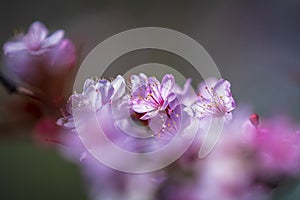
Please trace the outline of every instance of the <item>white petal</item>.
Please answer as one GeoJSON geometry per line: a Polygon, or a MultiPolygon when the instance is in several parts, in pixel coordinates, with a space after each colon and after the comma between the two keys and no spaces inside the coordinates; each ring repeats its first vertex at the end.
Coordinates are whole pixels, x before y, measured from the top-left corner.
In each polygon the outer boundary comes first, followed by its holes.
{"type": "Polygon", "coordinates": [[[114,92],[114,89],[110,82],[106,80],[100,80],[96,85],[96,87],[100,92],[102,96],[102,103],[104,104],[108,103],[111,99],[112,96],[114,92]]]}
{"type": "Polygon", "coordinates": [[[53,47],[59,44],[63,38],[64,36],[64,32],[63,30],[59,30],[57,31],[52,34],[42,42],[42,47],[44,48],[53,47]]]}
{"type": "MultiPolygon", "coordinates": [[[[206,79],[202,82],[199,84],[198,89],[198,93],[205,99],[203,99],[204,101],[213,99],[212,89],[217,82],[218,80],[214,78],[208,78],[206,79]]],[[[201,97],[200,100],[202,99],[201,97]]]]}
{"type": "Polygon", "coordinates": [[[6,55],[10,54],[11,53],[15,53],[19,51],[21,51],[27,49],[24,43],[22,42],[6,42],[3,47],[4,53],[6,55]]]}
{"type": "Polygon", "coordinates": [[[161,90],[160,88],[161,95],[163,99],[166,99],[174,85],[174,76],[170,74],[166,74],[163,78],[161,84],[161,90]]]}
{"type": "Polygon", "coordinates": [[[235,109],[236,105],[231,92],[230,87],[231,85],[229,81],[222,79],[220,79],[214,87],[214,91],[218,96],[221,100],[223,105],[226,109],[229,112],[235,109]]]}
{"type": "Polygon", "coordinates": [[[133,75],[129,78],[131,78],[131,85],[132,91],[134,91],[141,86],[141,82],[140,78],[136,75],[133,75]]]}
{"type": "Polygon", "coordinates": [[[83,93],[89,88],[95,85],[95,81],[91,79],[87,79],[84,84],[83,89],[83,93]]]}
{"type": "Polygon", "coordinates": [[[155,108],[149,105],[141,104],[136,104],[132,106],[132,108],[135,112],[140,113],[144,113],[149,112],[154,110],[155,108]]]}
{"type": "Polygon", "coordinates": [[[111,82],[112,87],[113,85],[114,91],[114,92],[112,96],[112,100],[115,100],[120,98],[125,92],[125,81],[123,77],[119,75],[111,82]]]}
{"type": "Polygon", "coordinates": [[[158,110],[154,110],[149,112],[148,112],[139,119],[143,120],[147,120],[153,118],[158,115],[159,111],[158,110]]]}
{"type": "Polygon", "coordinates": [[[31,38],[32,41],[41,42],[45,39],[48,33],[48,30],[41,22],[37,21],[33,23],[30,27],[28,32],[26,36],[27,37],[31,38]]]}
{"type": "Polygon", "coordinates": [[[140,79],[143,84],[146,82],[147,82],[147,77],[144,73],[140,73],[139,75],[140,79]]]}
{"type": "Polygon", "coordinates": [[[232,119],[232,113],[230,112],[231,113],[226,113],[224,117],[225,117],[225,119],[229,121],[230,120],[232,119]]]}
{"type": "Polygon", "coordinates": [[[182,110],[185,112],[189,115],[189,116],[194,117],[194,113],[193,109],[189,108],[191,107],[186,107],[182,110]]]}
{"type": "Polygon", "coordinates": [[[149,125],[150,129],[155,133],[157,133],[161,131],[162,130],[167,118],[169,117],[164,113],[160,113],[162,114],[157,115],[150,120],[149,125]]]}

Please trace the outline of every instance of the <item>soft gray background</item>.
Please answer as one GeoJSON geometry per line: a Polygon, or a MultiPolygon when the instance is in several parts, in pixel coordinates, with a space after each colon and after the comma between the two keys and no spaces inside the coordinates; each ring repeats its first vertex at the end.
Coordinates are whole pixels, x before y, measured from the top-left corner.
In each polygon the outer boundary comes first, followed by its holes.
{"type": "MultiPolygon", "coordinates": [[[[182,32],[192,37],[205,47],[216,63],[224,78],[231,80],[233,93],[239,104],[246,104],[250,106],[263,117],[267,117],[276,113],[292,115],[295,120],[300,120],[300,1],[294,0],[274,0],[188,1],[146,1],[136,0],[132,1],[86,0],[50,0],[46,1],[36,0],[21,1],[11,0],[2,0],[0,8],[0,42],[1,46],[11,36],[14,30],[26,30],[29,24],[36,20],[42,21],[52,30],[62,28],[66,30],[68,37],[75,40],[82,59],[97,44],[112,35],[131,28],[145,26],[156,26],[174,29],[182,32]]],[[[30,140],[22,139],[15,141],[11,139],[0,140],[0,199],[85,199],[84,187],[76,166],[66,162],[57,153],[36,147],[30,140]]],[[[172,55],[162,54],[155,52],[133,52],[113,64],[115,70],[109,73],[118,73],[118,68],[130,64],[134,66],[145,63],[158,61],[168,65],[182,63],[182,68],[189,65],[172,55]]],[[[13,131],[9,128],[3,126],[7,124],[1,102],[7,101],[9,97],[1,86],[0,93],[1,131],[13,131]]],[[[288,185],[282,189],[281,195],[294,194],[289,191],[296,188],[296,184],[288,185]]]]}

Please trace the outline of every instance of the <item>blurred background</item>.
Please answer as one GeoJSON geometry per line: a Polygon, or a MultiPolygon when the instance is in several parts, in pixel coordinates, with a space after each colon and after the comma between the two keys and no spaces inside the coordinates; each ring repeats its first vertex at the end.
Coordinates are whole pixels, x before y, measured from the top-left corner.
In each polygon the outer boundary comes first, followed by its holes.
{"type": "MultiPolygon", "coordinates": [[[[170,28],[181,32],[191,37],[200,43],[209,53],[217,65],[223,77],[231,82],[233,94],[239,105],[247,105],[264,118],[276,114],[283,114],[292,116],[296,122],[300,120],[300,0],[266,0],[196,1],[173,1],[107,0],[53,0],[49,1],[31,0],[23,1],[9,0],[3,0],[0,9],[0,17],[1,21],[0,44],[2,45],[13,36],[15,32],[25,31],[32,22],[38,20],[44,23],[52,31],[59,29],[64,29],[68,37],[74,41],[78,50],[79,64],[96,45],[107,38],[122,31],[133,28],[150,26],[170,28]]],[[[0,85],[0,135],[13,135],[17,132],[21,132],[17,138],[1,137],[0,144],[0,199],[74,199],[87,199],[83,181],[80,175],[78,167],[62,159],[57,152],[39,147],[27,137],[25,132],[31,131],[31,127],[26,127],[26,116],[11,117],[19,108],[6,106],[13,101],[19,101],[18,97],[8,95],[0,85]],[[16,121],[20,123],[18,127],[12,126],[16,121]],[[7,113],[8,108],[12,109],[13,113],[7,113]]],[[[177,57],[164,52],[156,51],[137,51],[129,54],[114,62],[110,74],[119,73],[124,65],[136,66],[143,63],[157,62],[171,66],[176,65],[188,70],[188,63],[177,57]]],[[[277,198],[287,199],[283,196],[296,188],[297,183],[288,183],[277,198]]],[[[24,110],[35,109],[29,107],[24,110]]]]}

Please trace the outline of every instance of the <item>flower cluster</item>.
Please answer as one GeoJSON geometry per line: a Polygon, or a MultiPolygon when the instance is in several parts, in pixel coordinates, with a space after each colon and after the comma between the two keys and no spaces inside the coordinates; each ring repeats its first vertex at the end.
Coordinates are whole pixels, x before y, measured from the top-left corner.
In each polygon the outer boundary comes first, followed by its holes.
{"type": "MultiPolygon", "coordinates": [[[[92,198],[97,199],[105,198],[101,195],[108,195],[111,199],[114,195],[129,199],[133,198],[124,194],[134,194],[143,199],[180,199],[184,198],[193,200],[198,199],[268,199],[275,184],[282,179],[299,175],[300,155],[299,142],[300,136],[295,126],[288,121],[281,119],[260,122],[257,114],[253,114],[249,118],[245,111],[237,111],[234,118],[231,113],[236,107],[230,88],[230,83],[224,79],[218,80],[210,79],[199,84],[198,91],[194,97],[188,95],[191,80],[188,80],[182,90],[175,84],[174,77],[169,74],[165,75],[160,83],[155,77],[148,78],[145,74],[131,75],[131,81],[123,95],[127,97],[124,104],[137,119],[150,122],[142,124],[150,127],[151,121],[158,121],[164,116],[167,120],[155,124],[161,127],[155,130],[166,130],[172,120],[178,124],[183,123],[180,116],[185,115],[198,120],[202,123],[206,117],[224,118],[227,122],[224,128],[222,137],[208,157],[202,160],[197,158],[197,154],[201,145],[201,141],[197,141],[179,160],[172,164],[176,171],[171,167],[147,175],[141,175],[135,179],[148,183],[138,192],[129,186],[124,190],[120,190],[114,185],[114,181],[110,182],[110,189],[114,188],[112,193],[100,190],[93,190],[92,198]],[[175,178],[180,175],[180,179],[175,178]]],[[[110,177],[119,177],[125,186],[132,184],[132,177],[115,171],[102,166],[89,156],[82,146],[77,144],[76,149],[82,148],[85,154],[77,157],[83,159],[84,171],[95,181],[94,185],[102,185],[101,178],[93,178],[94,174],[99,173],[99,177],[104,176],[100,173],[108,173],[110,177]],[[95,171],[94,167],[99,168],[95,171]]],[[[92,96],[94,100],[90,100],[89,106],[95,104],[97,97],[92,96]]],[[[166,132],[161,132],[157,140],[161,140],[166,132]]],[[[204,129],[199,129],[201,135],[204,129]]],[[[73,141],[69,137],[66,141],[73,141]]]]}
{"type": "Polygon", "coordinates": [[[64,38],[64,31],[60,30],[48,35],[48,30],[41,22],[33,22],[26,34],[18,34],[14,40],[5,43],[3,48],[9,74],[36,89],[44,92],[46,98],[36,97],[35,92],[23,87],[17,87],[1,76],[1,80],[9,89],[33,98],[36,107],[40,106],[36,101],[42,101],[46,115],[40,111],[34,130],[36,139],[55,143],[64,157],[81,165],[83,175],[88,179],[90,198],[96,200],[121,199],[130,200],[134,199],[143,200],[163,199],[168,200],[184,199],[191,200],[209,200],[213,199],[232,200],[269,199],[276,188],[284,180],[300,176],[300,128],[287,117],[260,120],[259,115],[236,106],[232,93],[230,81],[223,79],[208,78],[201,82],[195,92],[191,85],[192,79],[188,79],[182,88],[176,84],[175,77],[171,74],[165,74],[161,80],[153,76],[149,77],[142,73],[128,77],[130,81],[126,82],[124,76],[118,75],[112,80],[94,78],[86,79],[81,92],[75,92],[65,101],[59,98],[63,95],[64,80],[75,65],[76,57],[74,44],[68,39],[64,38]],[[104,141],[98,141],[97,133],[99,125],[107,138],[116,146],[130,154],[140,154],[162,152],[154,158],[143,157],[139,165],[143,166],[148,161],[163,162],[173,155],[173,151],[163,151],[165,146],[174,143],[179,147],[192,136],[194,140],[174,162],[163,168],[150,173],[136,174],[123,173],[108,167],[97,160],[90,149],[86,147],[81,134],[91,136],[93,145],[101,143],[95,148],[103,150],[107,157],[114,158],[116,162],[131,166],[129,158],[115,159],[115,155],[104,141]],[[217,119],[224,122],[221,136],[208,156],[202,159],[198,158],[199,150],[207,140],[211,119],[217,119]],[[53,124],[54,118],[58,120],[53,124]]]}

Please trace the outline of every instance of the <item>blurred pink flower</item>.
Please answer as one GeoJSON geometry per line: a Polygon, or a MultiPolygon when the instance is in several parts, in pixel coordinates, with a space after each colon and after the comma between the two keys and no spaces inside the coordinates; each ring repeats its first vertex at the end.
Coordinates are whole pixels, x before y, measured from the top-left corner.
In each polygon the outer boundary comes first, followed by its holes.
{"type": "Polygon", "coordinates": [[[46,51],[59,45],[62,40],[64,36],[64,32],[63,30],[59,30],[55,32],[51,35],[47,37],[48,33],[48,30],[41,22],[37,21],[30,26],[27,34],[25,35],[19,35],[16,39],[18,40],[11,42],[6,42],[4,45],[4,54],[7,55],[13,54],[17,53],[21,51],[26,51],[31,54],[36,55],[40,55],[46,52],[46,51]]]}
{"type": "Polygon", "coordinates": [[[55,122],[55,119],[50,117],[45,117],[43,118],[42,118],[38,121],[37,122],[34,128],[34,133],[33,135],[37,142],[39,144],[45,147],[49,147],[58,144],[62,144],[60,140],[60,135],[61,131],[55,122]]]}
{"type": "Polygon", "coordinates": [[[60,75],[67,72],[74,67],[76,59],[75,47],[69,39],[64,39],[64,30],[58,30],[48,36],[48,29],[40,22],[36,20],[29,28],[27,34],[20,34],[15,37],[14,40],[6,42],[3,47],[6,63],[8,68],[7,70],[16,74],[18,78],[31,84],[37,83],[38,80],[44,80],[47,78],[60,75]]]}
{"type": "MultiPolygon", "coordinates": [[[[94,158],[85,148],[76,133],[68,133],[63,135],[63,139],[65,146],[60,146],[60,151],[66,159],[70,160],[78,164],[81,169],[81,172],[85,181],[87,190],[88,190],[89,199],[94,200],[109,200],[113,199],[115,200],[119,199],[128,200],[136,199],[141,200],[154,200],[154,194],[156,190],[159,185],[155,180],[161,175],[156,173],[136,174],[130,174],[121,172],[106,166],[94,158]]],[[[111,152],[107,152],[108,154],[111,152]]],[[[127,160],[123,160],[124,162],[127,160]]]]}
{"type": "Polygon", "coordinates": [[[259,126],[253,139],[254,146],[257,152],[258,160],[258,165],[263,176],[264,175],[277,175],[275,176],[284,175],[291,175],[300,173],[300,136],[298,130],[300,130],[297,126],[292,123],[289,119],[283,117],[279,117],[269,120],[263,121],[260,126],[259,126]]]}
{"type": "Polygon", "coordinates": [[[256,168],[257,162],[252,142],[253,135],[252,131],[255,131],[255,129],[248,119],[249,113],[247,109],[242,108],[235,112],[235,116],[229,123],[225,124],[222,135],[210,154],[204,159],[196,161],[197,163],[194,168],[194,171],[198,174],[200,195],[199,194],[199,199],[206,200],[214,199],[227,200],[240,200],[261,199],[265,199],[264,195],[268,195],[267,190],[259,191],[256,189],[261,183],[256,183],[256,168]]]}

